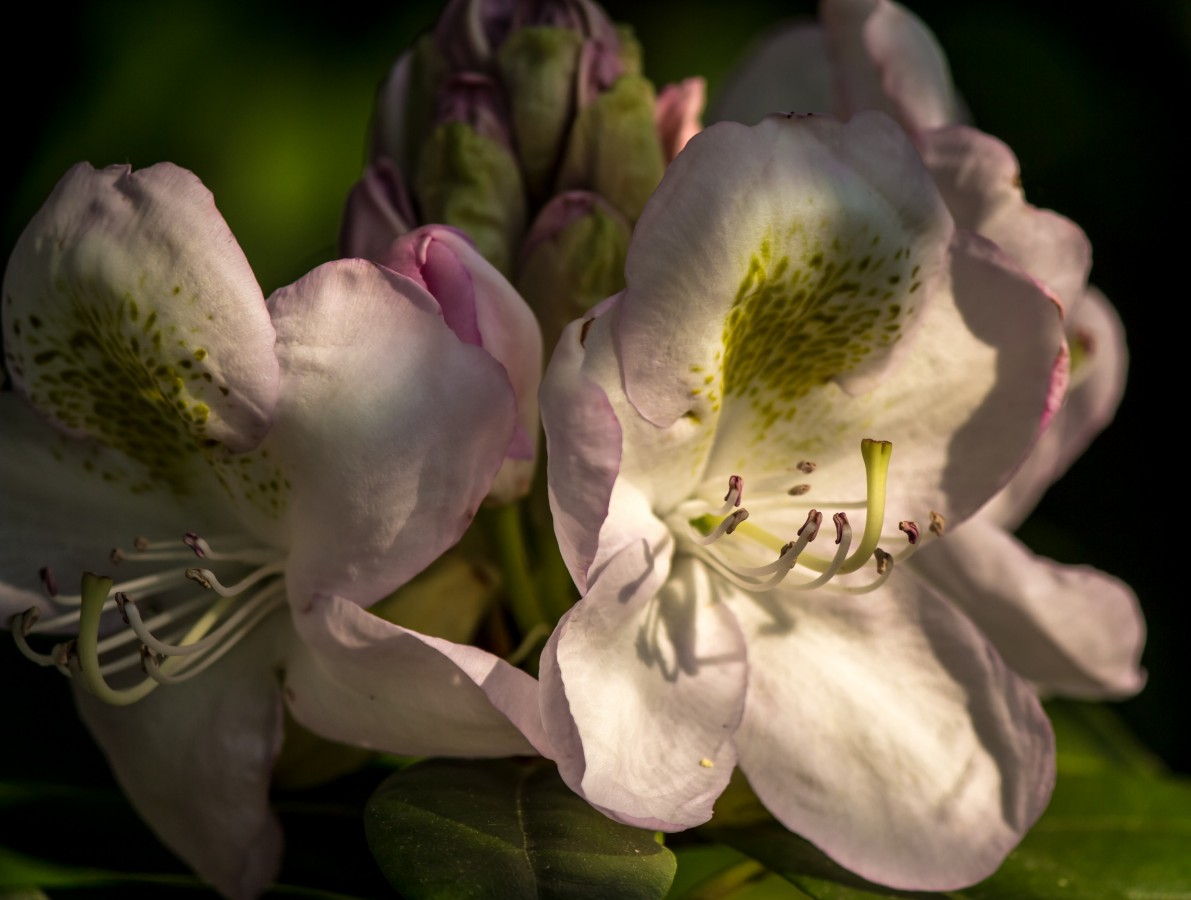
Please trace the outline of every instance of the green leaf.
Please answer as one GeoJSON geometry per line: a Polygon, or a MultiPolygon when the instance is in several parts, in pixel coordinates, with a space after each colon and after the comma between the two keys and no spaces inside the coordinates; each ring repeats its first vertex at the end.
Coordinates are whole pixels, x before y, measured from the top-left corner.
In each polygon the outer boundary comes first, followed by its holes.
{"type": "Polygon", "coordinates": [[[618,898],[648,900],[664,897],[673,879],[677,861],[650,833],[617,823],[599,813],[565,786],[552,764],[537,762],[525,766],[509,761],[460,762],[436,760],[417,764],[388,778],[371,798],[365,812],[365,829],[370,849],[391,884],[412,900],[424,898],[540,898],[618,898]]]}

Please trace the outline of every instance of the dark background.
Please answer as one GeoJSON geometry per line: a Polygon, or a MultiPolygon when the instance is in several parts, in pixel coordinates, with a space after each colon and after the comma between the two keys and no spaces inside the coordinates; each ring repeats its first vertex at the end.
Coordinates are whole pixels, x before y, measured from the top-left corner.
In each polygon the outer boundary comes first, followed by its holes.
{"type": "MultiPolygon", "coordinates": [[[[1064,561],[1094,564],[1133,584],[1149,619],[1148,688],[1118,709],[1140,737],[1178,771],[1191,772],[1191,741],[1186,730],[1191,673],[1186,578],[1191,548],[1180,538],[1186,467],[1173,423],[1186,420],[1185,303],[1189,294],[1185,143],[1175,135],[1188,109],[1191,2],[1134,2],[1127,7],[1009,0],[922,0],[908,4],[937,34],[977,125],[1006,141],[1018,155],[1029,200],[1068,215],[1088,232],[1094,249],[1093,279],[1116,305],[1126,326],[1131,352],[1130,388],[1116,421],[1048,496],[1021,534],[1034,548],[1064,561]]],[[[194,170],[211,189],[268,294],[332,256],[344,196],[362,168],[372,95],[395,55],[437,14],[437,3],[399,1],[384,7],[346,2],[314,8],[268,1],[248,8],[223,0],[161,4],[126,0],[111,3],[27,5],[22,29],[9,26],[3,62],[6,87],[0,249],[6,259],[20,230],[72,162],[150,164],[167,159],[194,170]]],[[[679,4],[608,3],[614,18],[633,24],[645,48],[646,72],[659,83],[698,73],[718,84],[754,36],[774,21],[814,11],[810,3],[698,1],[679,4]]],[[[73,775],[107,776],[72,713],[65,683],[0,645],[0,665],[9,713],[0,748],[0,777],[54,778],[62,759],[69,757],[73,775]]]]}

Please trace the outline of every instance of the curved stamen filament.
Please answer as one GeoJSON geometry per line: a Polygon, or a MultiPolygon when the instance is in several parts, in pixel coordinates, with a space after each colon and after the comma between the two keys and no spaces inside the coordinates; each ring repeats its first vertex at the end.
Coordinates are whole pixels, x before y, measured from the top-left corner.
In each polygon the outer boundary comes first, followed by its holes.
{"type": "Polygon", "coordinates": [[[894,560],[889,554],[877,547],[873,554],[877,560],[877,578],[868,584],[860,586],[838,586],[839,591],[851,594],[863,594],[871,592],[882,586],[892,573],[894,566],[894,560]]]}
{"type": "Polygon", "coordinates": [[[173,656],[160,663],[147,649],[143,657],[143,664],[147,675],[157,684],[175,684],[186,681],[204,671],[216,662],[248,635],[256,625],[284,604],[280,590],[265,593],[270,601],[256,606],[251,617],[221,643],[208,650],[207,654],[196,660],[173,656]],[[171,674],[171,663],[176,663],[172,668],[176,674],[171,674]]]}
{"type": "MultiPolygon", "coordinates": [[[[127,581],[112,586],[112,592],[132,593],[150,590],[156,592],[186,583],[183,573],[177,570],[167,570],[127,581]]],[[[42,623],[39,630],[50,631],[67,625],[71,625],[80,620],[80,612],[71,612],[42,623]]],[[[59,595],[52,598],[54,603],[64,606],[83,606],[84,595],[59,595]]],[[[104,611],[116,607],[114,596],[106,604],[104,611]]]]}
{"type": "MultiPolygon", "coordinates": [[[[282,591],[281,582],[264,588],[238,609],[221,624],[201,639],[187,644],[175,644],[167,643],[155,637],[142,619],[135,603],[127,602],[122,607],[131,629],[140,640],[155,653],[169,657],[183,657],[206,651],[234,632],[241,623],[258,611],[260,607],[273,601],[282,591]]],[[[237,599],[233,597],[225,597],[213,605],[206,615],[213,622],[218,620],[218,612],[226,611],[228,601],[237,599]]]]}
{"type": "MultiPolygon", "coordinates": [[[[711,544],[726,534],[731,534],[742,525],[749,514],[747,509],[739,508],[722,519],[714,529],[705,536],[696,534],[693,539],[696,543],[706,546],[711,544]]],[[[704,516],[697,522],[693,521],[691,526],[696,527],[709,517],[704,516]]]]}
{"type": "Polygon", "coordinates": [[[32,649],[27,640],[27,636],[32,630],[40,615],[40,610],[36,607],[31,607],[22,613],[11,616],[9,620],[9,627],[19,651],[29,660],[41,666],[48,666],[60,664],[53,654],[42,654],[32,649]]]}
{"type": "Polygon", "coordinates": [[[833,558],[819,576],[809,581],[789,583],[788,587],[793,590],[806,591],[814,589],[827,584],[838,574],[846,557],[852,541],[852,530],[845,513],[839,512],[833,515],[833,521],[837,530],[837,550],[833,558]]]}
{"type": "Polygon", "coordinates": [[[194,568],[186,570],[186,577],[199,583],[204,587],[208,588],[225,598],[230,598],[238,596],[248,588],[271,575],[280,574],[284,569],[284,564],[279,561],[270,565],[262,566],[240,581],[230,586],[223,585],[211,570],[194,568]]]}

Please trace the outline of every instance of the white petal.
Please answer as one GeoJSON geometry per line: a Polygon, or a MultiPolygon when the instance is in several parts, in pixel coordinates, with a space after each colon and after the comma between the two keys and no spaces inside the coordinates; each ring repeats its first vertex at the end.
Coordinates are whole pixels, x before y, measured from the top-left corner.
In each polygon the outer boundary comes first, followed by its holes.
{"type": "Polygon", "coordinates": [[[731,599],[747,639],[749,658],[749,686],[745,715],[737,736],[740,763],[760,799],[782,823],[861,876],[896,888],[942,890],[966,886],[992,873],[1045,808],[1054,779],[1054,744],[1048,721],[1031,689],[1009,671],[972,625],[948,605],[895,574],[880,591],[861,597],[819,591],[808,597],[781,592],[731,599]]]}
{"type": "MultiPolygon", "coordinates": [[[[182,550],[181,538],[187,531],[210,532],[210,501],[183,506],[166,488],[153,484],[142,467],[94,441],[69,439],[36,416],[22,398],[10,392],[0,393],[0,559],[0,620],[35,605],[41,609],[44,619],[56,611],[48,603],[38,570],[48,567],[63,593],[77,593],[83,571],[114,571],[108,555],[115,546],[129,550],[135,537],[145,535],[158,539],[176,538],[182,550]]],[[[205,483],[205,466],[191,470],[192,483],[205,483]]],[[[206,493],[221,499],[216,485],[209,484],[206,493]]],[[[135,564],[130,562],[125,568],[137,575],[135,564]]]]}
{"type": "Polygon", "coordinates": [[[836,112],[832,95],[833,75],[822,28],[817,25],[798,23],[775,29],[752,43],[743,56],[743,64],[731,74],[717,93],[707,117],[708,123],[727,120],[753,125],[773,112],[819,113],[831,114],[836,112]]]}
{"type": "Polygon", "coordinates": [[[619,553],[596,578],[587,596],[564,617],[542,656],[543,713],[561,775],[570,786],[597,807],[619,820],[642,827],[675,830],[701,824],[711,816],[713,802],[726,785],[735,763],[731,737],[742,713],[746,674],[743,644],[733,619],[714,594],[706,570],[688,559],[669,572],[672,544],[662,528],[651,534],[643,528],[642,538],[619,553]]]}
{"type": "Polygon", "coordinates": [[[268,807],[269,776],[283,737],[280,692],[275,673],[278,665],[276,641],[279,628],[288,628],[282,616],[274,616],[210,669],[189,682],[160,687],[144,699],[126,707],[110,707],[80,689],[76,693],[80,714],[101,746],[129,800],[162,841],[228,898],[256,898],[276,876],[281,856],[281,829],[268,807]]]}
{"type": "Polygon", "coordinates": [[[966,613],[997,648],[1009,667],[1047,693],[1096,699],[1130,696],[1140,690],[1146,680],[1139,663],[1146,631],[1137,598],[1129,587],[1111,576],[1087,566],[1067,566],[1037,556],[981,514],[931,546],[925,547],[908,562],[911,570],[966,613]]]}
{"type": "Polygon", "coordinates": [[[274,491],[269,483],[260,484],[257,496],[267,503],[275,497],[289,526],[290,554],[287,581],[291,597],[301,603],[318,594],[338,595],[367,606],[411,578],[456,541],[470,523],[505,456],[516,422],[515,398],[505,371],[487,352],[461,342],[444,323],[435,300],[408,279],[359,259],[326,264],[269,298],[278,334],[277,352],[283,367],[283,389],[275,427],[265,446],[291,486],[274,491]]]}
{"type": "Polygon", "coordinates": [[[178,460],[218,442],[235,451],[257,446],[269,427],[280,376],[273,351],[274,333],[256,280],[208,191],[192,173],[165,163],[134,173],[126,166],[97,170],[81,163],[65,175],[18,241],[5,276],[3,308],[6,358],[15,383],[37,408],[72,435],[97,437],[148,467],[154,476],[184,495],[187,485],[178,460]]]}
{"type": "Polygon", "coordinates": [[[285,696],[292,714],[306,727],[332,740],[401,754],[488,757],[550,752],[540,720],[537,685],[530,676],[480,649],[422,635],[383,620],[340,597],[319,597],[293,615],[298,637],[290,651],[285,678],[285,696]]]}

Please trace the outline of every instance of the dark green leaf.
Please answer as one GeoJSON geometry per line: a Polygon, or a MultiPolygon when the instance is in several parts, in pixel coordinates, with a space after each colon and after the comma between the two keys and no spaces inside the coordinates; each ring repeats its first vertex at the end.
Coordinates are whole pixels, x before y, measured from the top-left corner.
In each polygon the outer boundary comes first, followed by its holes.
{"type": "Polygon", "coordinates": [[[510,761],[460,762],[436,760],[418,764],[388,778],[371,798],[364,816],[368,843],[388,881],[412,900],[427,898],[597,898],[609,897],[648,900],[665,896],[677,866],[673,854],[657,842],[652,833],[619,824],[603,816],[566,787],[551,764],[520,765],[510,761]]]}

